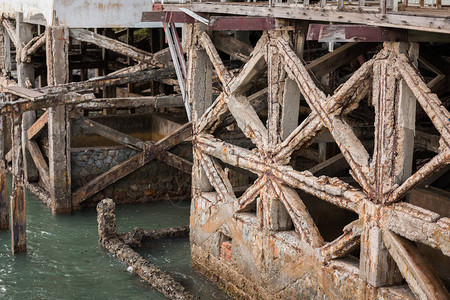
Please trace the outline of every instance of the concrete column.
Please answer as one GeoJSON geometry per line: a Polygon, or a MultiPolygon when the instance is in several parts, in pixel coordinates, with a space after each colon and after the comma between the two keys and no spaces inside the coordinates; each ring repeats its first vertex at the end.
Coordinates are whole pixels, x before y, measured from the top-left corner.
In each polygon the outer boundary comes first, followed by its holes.
{"type": "MultiPolygon", "coordinates": [[[[282,108],[281,125],[281,139],[285,140],[288,135],[298,126],[299,110],[301,96],[299,88],[295,81],[291,80],[290,78],[286,78],[284,87],[282,108]]],[[[299,58],[303,58],[305,38],[307,28],[304,23],[300,23],[296,26],[296,30],[294,33],[294,49],[299,58]]]]}
{"type": "MultiPolygon", "coordinates": [[[[189,39],[191,42],[188,54],[188,67],[187,90],[189,97],[189,101],[192,106],[192,121],[194,128],[196,123],[201,117],[206,110],[212,103],[212,64],[205,50],[198,49],[194,44],[195,36],[193,36],[194,30],[202,30],[201,25],[197,24],[187,26],[187,33],[185,33],[191,37],[189,39]]],[[[194,165],[192,183],[194,192],[199,189],[204,192],[213,191],[214,189],[210,184],[208,179],[203,169],[198,161],[194,159],[194,165]]]]}
{"type": "MultiPolygon", "coordinates": [[[[70,128],[69,117],[65,106],[59,106],[48,109],[48,125],[49,147],[49,170],[50,184],[49,191],[51,198],[51,205],[53,213],[63,213],[70,212],[72,207],[71,190],[70,148],[70,128]]],[[[46,34],[47,40],[47,44],[46,48],[47,52],[48,84],[53,85],[65,83],[68,81],[69,63],[68,55],[69,41],[69,36],[68,29],[63,27],[55,27],[47,28],[46,34]]]]}

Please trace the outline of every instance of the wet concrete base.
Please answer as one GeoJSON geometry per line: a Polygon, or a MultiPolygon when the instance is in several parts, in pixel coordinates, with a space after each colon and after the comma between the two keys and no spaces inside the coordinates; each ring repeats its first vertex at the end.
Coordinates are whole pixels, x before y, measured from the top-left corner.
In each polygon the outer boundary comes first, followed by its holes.
{"type": "MultiPolygon", "coordinates": [[[[396,299],[414,299],[413,295],[406,285],[387,288],[374,288],[359,278],[359,261],[357,257],[350,256],[325,262],[319,260],[315,249],[301,241],[295,231],[268,231],[258,228],[256,214],[250,213],[237,213],[232,217],[219,224],[214,205],[209,205],[205,199],[197,198],[196,204],[192,206],[191,217],[191,247],[192,265],[210,279],[238,299],[396,299]],[[223,248],[221,244],[225,241],[231,244],[230,260],[222,254],[223,248]]],[[[221,210],[226,211],[223,206],[221,210]]]]}

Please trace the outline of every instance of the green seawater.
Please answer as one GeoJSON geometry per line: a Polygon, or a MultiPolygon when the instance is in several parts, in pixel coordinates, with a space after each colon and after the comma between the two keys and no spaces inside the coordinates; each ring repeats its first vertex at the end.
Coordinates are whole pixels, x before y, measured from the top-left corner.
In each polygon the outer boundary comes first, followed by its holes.
{"type": "MultiPolygon", "coordinates": [[[[137,276],[128,272],[125,265],[99,245],[97,232],[96,213],[94,208],[76,212],[70,215],[53,215],[49,209],[31,194],[27,192],[26,199],[27,231],[27,254],[11,255],[9,230],[0,232],[0,299],[165,299],[165,297],[137,276]]],[[[138,250],[141,255],[167,272],[184,285],[189,291],[203,299],[229,299],[226,294],[190,267],[190,250],[188,237],[155,241],[138,250]]],[[[187,225],[189,221],[189,202],[178,203],[160,202],[147,204],[123,205],[116,207],[117,226],[119,232],[131,231],[135,226],[150,230],[187,225]]]]}

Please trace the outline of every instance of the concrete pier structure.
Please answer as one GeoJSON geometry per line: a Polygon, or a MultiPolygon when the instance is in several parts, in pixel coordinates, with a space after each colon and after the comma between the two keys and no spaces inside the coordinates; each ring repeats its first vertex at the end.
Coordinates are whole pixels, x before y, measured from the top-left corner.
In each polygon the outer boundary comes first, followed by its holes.
{"type": "MultiPolygon", "coordinates": [[[[140,169],[146,177],[158,177],[155,187],[143,192],[145,196],[168,194],[176,189],[182,197],[191,184],[191,248],[192,264],[238,299],[448,299],[450,242],[449,168],[450,160],[450,27],[448,2],[406,1],[305,1],[156,3],[131,1],[90,2],[89,6],[62,1],[20,6],[2,3],[3,46],[1,88],[2,95],[1,116],[11,116],[11,152],[0,138],[0,153],[6,158],[0,168],[2,181],[9,162],[13,177],[12,218],[13,243],[18,251],[24,250],[24,185],[42,194],[55,213],[70,211],[88,202],[129,193],[142,194],[141,188],[154,178],[125,177],[140,169]],[[145,44],[137,42],[136,28],[152,28],[162,23],[163,29],[148,30],[145,44]],[[115,150],[119,144],[125,154],[113,164],[115,150]],[[158,172],[142,168],[158,159],[158,172]],[[162,163],[181,172],[165,172],[162,163]],[[40,66],[45,45],[45,70],[40,66]],[[91,60],[94,48],[99,59],[91,60]],[[82,178],[97,172],[90,181],[82,178]],[[48,129],[48,138],[39,135],[48,129]],[[88,169],[97,163],[98,170],[88,169]],[[99,77],[91,78],[93,70],[99,77]],[[164,37],[169,45],[164,49],[164,37]]],[[[4,193],[0,193],[0,208],[5,207],[4,193]]]]}

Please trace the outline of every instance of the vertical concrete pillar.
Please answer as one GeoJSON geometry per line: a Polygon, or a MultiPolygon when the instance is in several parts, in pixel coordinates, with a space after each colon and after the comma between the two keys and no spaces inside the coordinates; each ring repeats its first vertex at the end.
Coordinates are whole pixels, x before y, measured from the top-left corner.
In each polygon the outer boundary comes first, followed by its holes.
{"type": "MultiPolygon", "coordinates": [[[[295,81],[289,78],[286,78],[285,82],[282,102],[281,131],[281,139],[283,140],[298,126],[299,110],[301,94],[298,86],[295,81]]],[[[294,48],[298,57],[303,58],[304,47],[306,31],[307,31],[307,23],[300,23],[296,25],[296,29],[294,33],[293,32],[294,38],[293,37],[294,48]]]]}
{"type": "MultiPolygon", "coordinates": [[[[63,213],[70,212],[72,207],[71,190],[70,150],[70,128],[69,117],[65,106],[62,105],[48,109],[48,125],[49,147],[49,170],[50,184],[49,191],[51,198],[51,205],[53,213],[63,213]]],[[[66,83],[69,77],[69,63],[68,56],[69,38],[68,29],[63,27],[48,27],[46,33],[47,43],[46,47],[47,53],[48,84],[51,85],[66,83]]]]}
{"type": "MultiPolygon", "coordinates": [[[[31,182],[36,182],[39,178],[39,174],[37,169],[28,150],[28,145],[27,130],[33,125],[36,120],[36,111],[28,111],[23,113],[22,120],[22,140],[23,162],[25,179],[31,182]]],[[[34,84],[35,79],[34,68],[32,64],[21,61],[21,47],[17,51],[17,64],[18,82],[19,86],[26,87],[28,83],[34,84]]],[[[26,45],[33,37],[32,28],[33,30],[33,25],[23,22],[23,13],[16,13],[16,34],[21,46],[26,45]]]]}
{"type": "MultiPolygon", "coordinates": [[[[374,165],[379,169],[387,169],[380,181],[378,196],[383,206],[383,197],[391,191],[394,185],[401,185],[412,173],[412,157],[414,150],[414,136],[415,122],[416,100],[406,84],[401,80],[397,82],[395,80],[389,84],[398,84],[398,93],[388,98],[384,96],[390,92],[385,90],[382,97],[372,100],[381,102],[375,107],[379,121],[376,130],[375,144],[379,146],[374,149],[374,161],[378,155],[382,157],[383,165],[374,165]],[[379,128],[383,126],[392,126],[387,133],[379,128]],[[389,156],[392,151],[396,153],[395,157],[388,161],[389,156]],[[396,120],[390,124],[386,120],[396,120]],[[391,150],[392,145],[397,148],[391,150]],[[383,105],[383,109],[378,108],[383,105]]],[[[401,282],[402,278],[396,265],[384,244],[382,238],[382,230],[379,224],[380,220],[379,209],[372,206],[365,208],[365,225],[361,237],[360,276],[370,284],[376,287],[392,285],[401,282]]],[[[408,55],[413,62],[417,63],[418,55],[418,44],[398,43],[387,43],[388,50],[408,55]]],[[[385,67],[381,74],[386,82],[390,78],[383,73],[388,74],[392,69],[385,67]]],[[[388,86],[384,84],[379,86],[388,90],[388,86]]],[[[373,74],[375,79],[377,74],[373,74]]],[[[374,85],[379,83],[374,81],[374,85]]]]}
{"type": "MultiPolygon", "coordinates": [[[[205,50],[199,49],[195,46],[195,37],[194,33],[205,29],[199,24],[186,26],[186,34],[191,43],[188,51],[188,65],[187,86],[187,90],[189,97],[189,101],[192,106],[192,122],[195,129],[196,122],[197,122],[205,111],[212,103],[212,64],[205,50]]],[[[198,161],[194,159],[194,165],[192,183],[194,193],[200,189],[202,191],[214,191],[203,169],[198,161]]]]}

